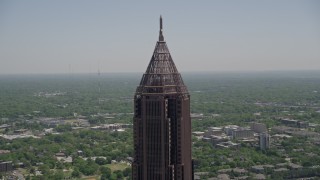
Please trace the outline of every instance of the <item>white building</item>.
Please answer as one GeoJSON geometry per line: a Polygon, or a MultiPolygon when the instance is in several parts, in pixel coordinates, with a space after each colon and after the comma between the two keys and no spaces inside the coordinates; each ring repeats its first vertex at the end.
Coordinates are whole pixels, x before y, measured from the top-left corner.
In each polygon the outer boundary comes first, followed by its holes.
{"type": "Polygon", "coordinates": [[[225,126],[224,129],[225,133],[229,136],[231,136],[233,131],[239,129],[239,126],[235,125],[227,125],[229,126],[225,126]]]}
{"type": "Polygon", "coordinates": [[[235,139],[240,139],[249,138],[253,138],[254,136],[254,132],[252,130],[243,128],[241,129],[239,129],[232,131],[232,138],[235,139]]]}

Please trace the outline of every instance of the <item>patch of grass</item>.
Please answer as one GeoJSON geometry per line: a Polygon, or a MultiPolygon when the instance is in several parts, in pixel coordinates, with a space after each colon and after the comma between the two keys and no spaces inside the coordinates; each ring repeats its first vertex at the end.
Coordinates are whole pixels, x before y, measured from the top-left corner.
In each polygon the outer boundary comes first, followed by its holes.
{"type": "Polygon", "coordinates": [[[100,176],[84,176],[86,177],[82,177],[81,180],[98,180],[100,176]]]}
{"type": "Polygon", "coordinates": [[[128,167],[130,167],[125,163],[114,163],[106,165],[107,167],[111,169],[112,173],[113,172],[117,170],[123,170],[128,167]]]}

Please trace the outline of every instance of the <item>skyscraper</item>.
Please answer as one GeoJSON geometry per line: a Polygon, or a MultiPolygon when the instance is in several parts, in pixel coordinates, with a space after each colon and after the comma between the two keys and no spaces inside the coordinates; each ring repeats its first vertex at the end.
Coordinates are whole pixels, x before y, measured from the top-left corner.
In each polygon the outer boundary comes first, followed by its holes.
{"type": "Polygon", "coordinates": [[[267,133],[262,133],[260,134],[259,135],[259,141],[260,149],[263,150],[269,149],[270,145],[270,135],[267,133]]]}
{"type": "Polygon", "coordinates": [[[137,88],[134,98],[134,160],[132,164],[132,175],[134,180],[167,180],[171,179],[184,180],[188,180],[193,179],[193,172],[191,152],[191,129],[190,106],[190,96],[176,67],[173,61],[163,36],[162,25],[162,19],[160,16],[160,27],[159,38],[149,64],[146,71],[143,75],[140,84],[137,88]]]}

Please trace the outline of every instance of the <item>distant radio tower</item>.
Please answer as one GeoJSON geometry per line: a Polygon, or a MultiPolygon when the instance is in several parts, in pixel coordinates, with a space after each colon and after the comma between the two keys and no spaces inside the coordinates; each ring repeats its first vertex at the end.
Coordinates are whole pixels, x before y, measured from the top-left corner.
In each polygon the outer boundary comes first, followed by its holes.
{"type": "Polygon", "coordinates": [[[98,112],[100,115],[101,101],[101,80],[100,82],[101,76],[100,68],[100,64],[98,61],[98,112]]]}
{"type": "Polygon", "coordinates": [[[98,70],[98,77],[99,77],[98,81],[99,95],[100,97],[101,89],[100,76],[101,74],[99,68],[98,70]]]}

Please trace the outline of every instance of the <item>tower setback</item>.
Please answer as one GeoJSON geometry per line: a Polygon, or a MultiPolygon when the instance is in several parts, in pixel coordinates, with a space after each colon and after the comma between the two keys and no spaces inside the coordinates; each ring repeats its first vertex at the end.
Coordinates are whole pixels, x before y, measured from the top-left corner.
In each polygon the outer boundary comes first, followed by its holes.
{"type": "Polygon", "coordinates": [[[132,164],[132,175],[134,180],[188,180],[193,179],[193,173],[191,153],[191,129],[190,106],[190,96],[186,87],[173,61],[168,48],[164,39],[162,28],[162,19],[160,16],[160,27],[159,38],[149,64],[146,71],[143,75],[140,84],[137,88],[134,98],[134,116],[133,120],[134,132],[134,160],[132,164]]]}

